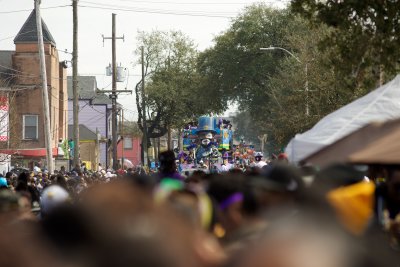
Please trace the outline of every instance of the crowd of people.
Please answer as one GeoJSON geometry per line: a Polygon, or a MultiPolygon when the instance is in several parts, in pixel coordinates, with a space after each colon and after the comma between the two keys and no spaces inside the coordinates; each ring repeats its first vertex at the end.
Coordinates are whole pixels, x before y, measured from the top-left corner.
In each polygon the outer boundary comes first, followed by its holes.
{"type": "Polygon", "coordinates": [[[51,175],[35,170],[18,174],[8,173],[0,179],[0,266],[46,267],[51,266],[114,267],[134,266],[147,267],[314,267],[400,267],[400,166],[373,166],[368,168],[343,164],[335,164],[318,170],[310,167],[294,167],[284,160],[278,160],[241,169],[233,167],[225,172],[206,173],[198,169],[185,178],[179,173],[174,152],[166,151],[159,155],[160,165],[157,173],[148,173],[142,168],[116,172],[101,170],[92,173],[79,168],[67,173],[62,169],[51,175]]]}

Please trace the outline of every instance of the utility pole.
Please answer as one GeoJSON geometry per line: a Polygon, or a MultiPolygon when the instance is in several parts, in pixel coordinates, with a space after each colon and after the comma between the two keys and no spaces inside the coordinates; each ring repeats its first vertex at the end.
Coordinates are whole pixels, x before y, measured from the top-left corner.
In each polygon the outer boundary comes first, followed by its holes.
{"type": "Polygon", "coordinates": [[[143,139],[142,143],[143,155],[143,165],[146,166],[148,165],[147,152],[148,152],[147,143],[147,131],[146,112],[145,93],[145,77],[144,58],[144,46],[142,46],[141,49],[142,72],[142,98],[143,126],[143,139]]]}
{"type": "Polygon", "coordinates": [[[122,146],[121,165],[123,170],[124,168],[124,110],[121,110],[121,115],[122,119],[121,117],[120,129],[120,133],[122,146]]]}
{"type": "Polygon", "coordinates": [[[43,36],[42,27],[42,21],[40,11],[40,6],[41,0],[35,0],[36,21],[37,25],[38,43],[39,47],[40,67],[41,74],[42,80],[42,97],[43,107],[44,123],[44,127],[45,143],[47,152],[46,155],[47,163],[47,167],[49,174],[53,174],[53,163],[52,159],[53,159],[50,124],[49,100],[48,96],[47,79],[46,66],[45,57],[43,36]]]}
{"type": "Polygon", "coordinates": [[[112,91],[102,90],[97,92],[107,92],[111,93],[110,97],[112,101],[112,153],[113,169],[117,171],[118,164],[117,153],[118,131],[117,126],[118,128],[117,113],[117,93],[121,92],[124,93],[128,93],[128,91],[117,90],[117,77],[116,54],[116,39],[120,39],[124,40],[124,36],[122,37],[116,37],[116,14],[112,13],[112,37],[103,37],[103,44],[105,39],[112,39],[112,91]]]}
{"type": "Polygon", "coordinates": [[[74,157],[73,162],[74,168],[80,165],[80,148],[79,144],[80,140],[79,135],[79,99],[78,76],[78,12],[77,8],[78,0],[73,0],[73,56],[72,60],[73,66],[73,73],[72,77],[73,83],[72,82],[73,90],[73,131],[74,151],[73,153],[74,157]]]}
{"type": "Polygon", "coordinates": [[[305,77],[306,79],[305,84],[306,100],[306,116],[309,116],[310,115],[309,108],[309,93],[308,76],[308,64],[306,61],[305,68],[305,77]]]}
{"type": "Polygon", "coordinates": [[[116,66],[116,27],[115,22],[116,14],[113,13],[112,16],[112,90],[113,92],[111,96],[112,102],[112,140],[113,170],[117,170],[118,166],[117,163],[118,163],[117,154],[117,143],[118,139],[117,132],[117,105],[116,101],[117,97],[116,90],[117,90],[116,85],[116,79],[117,75],[116,66]]]}
{"type": "Polygon", "coordinates": [[[117,81],[118,83],[117,77],[116,54],[116,40],[121,38],[124,42],[124,36],[120,37],[116,37],[116,14],[112,13],[112,37],[103,37],[103,45],[105,39],[112,39],[112,90],[96,90],[97,93],[112,93],[108,96],[112,99],[112,152],[113,170],[117,170],[118,165],[117,152],[118,137],[117,105],[117,93],[132,93],[132,91],[126,90],[117,90],[117,81]]]}

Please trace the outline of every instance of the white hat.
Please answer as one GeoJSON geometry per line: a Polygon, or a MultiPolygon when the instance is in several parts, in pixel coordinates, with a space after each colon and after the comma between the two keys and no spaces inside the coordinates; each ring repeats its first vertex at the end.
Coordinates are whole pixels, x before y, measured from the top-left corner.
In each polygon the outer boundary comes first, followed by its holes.
{"type": "Polygon", "coordinates": [[[41,208],[42,212],[47,213],[51,211],[55,207],[66,202],[69,198],[69,195],[67,191],[61,187],[57,185],[52,185],[46,188],[45,188],[41,196],[41,208]]]}
{"type": "Polygon", "coordinates": [[[263,157],[263,153],[261,152],[256,152],[255,157],[263,157]]]}

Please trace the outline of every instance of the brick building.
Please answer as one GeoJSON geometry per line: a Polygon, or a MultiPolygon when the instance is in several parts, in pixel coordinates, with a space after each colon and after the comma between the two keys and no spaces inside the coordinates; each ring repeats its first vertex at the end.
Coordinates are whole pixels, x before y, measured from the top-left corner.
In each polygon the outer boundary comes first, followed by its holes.
{"type": "MultiPolygon", "coordinates": [[[[42,93],[38,47],[38,41],[36,25],[36,12],[33,10],[17,35],[14,40],[15,46],[15,51],[0,51],[0,66],[4,69],[0,70],[0,78],[3,82],[1,93],[8,99],[9,111],[8,116],[8,138],[0,143],[0,153],[12,155],[13,160],[26,167],[31,166],[35,162],[45,163],[46,151],[45,147],[44,126],[42,93]]],[[[68,103],[66,70],[60,62],[54,39],[43,20],[42,24],[47,74],[48,90],[50,109],[51,140],[54,156],[58,157],[58,144],[60,139],[66,139],[68,132],[68,103]]]]}

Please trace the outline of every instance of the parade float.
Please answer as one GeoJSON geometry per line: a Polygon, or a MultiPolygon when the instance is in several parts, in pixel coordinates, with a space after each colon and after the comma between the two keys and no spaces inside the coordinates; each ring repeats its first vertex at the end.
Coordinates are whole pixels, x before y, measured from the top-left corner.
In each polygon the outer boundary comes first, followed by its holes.
{"type": "Polygon", "coordinates": [[[233,134],[232,125],[229,120],[223,118],[207,116],[201,116],[196,123],[189,124],[183,131],[183,150],[179,153],[178,158],[181,170],[196,169],[206,169],[210,171],[219,171],[228,165],[233,166],[238,163],[243,163],[253,155],[253,148],[245,144],[245,143],[242,139],[239,144],[234,145],[233,140],[233,134]]]}

